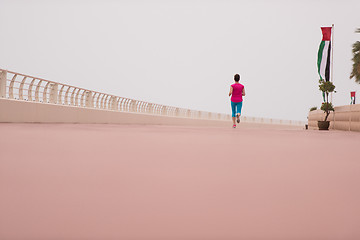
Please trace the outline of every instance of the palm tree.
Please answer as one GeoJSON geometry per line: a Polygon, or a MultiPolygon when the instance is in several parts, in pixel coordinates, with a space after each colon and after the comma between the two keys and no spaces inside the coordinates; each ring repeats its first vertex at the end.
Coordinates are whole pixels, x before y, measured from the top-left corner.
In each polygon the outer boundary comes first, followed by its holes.
{"type": "MultiPolygon", "coordinates": [[[[360,42],[358,41],[356,41],[353,45],[353,50],[352,48],[353,56],[352,60],[353,62],[353,68],[350,76],[350,80],[352,78],[355,78],[355,82],[356,82],[360,84],[360,42]]],[[[359,28],[354,32],[359,33],[360,33],[360,28],[359,28]]]]}

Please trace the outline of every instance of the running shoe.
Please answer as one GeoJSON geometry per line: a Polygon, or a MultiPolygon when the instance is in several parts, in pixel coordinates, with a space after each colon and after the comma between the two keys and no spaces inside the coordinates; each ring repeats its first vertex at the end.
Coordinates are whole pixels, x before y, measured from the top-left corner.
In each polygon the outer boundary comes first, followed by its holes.
{"type": "Polygon", "coordinates": [[[234,123],[233,128],[236,128],[236,125],[234,123]]]}
{"type": "Polygon", "coordinates": [[[240,116],[241,115],[237,114],[237,123],[240,123],[240,116]]]}

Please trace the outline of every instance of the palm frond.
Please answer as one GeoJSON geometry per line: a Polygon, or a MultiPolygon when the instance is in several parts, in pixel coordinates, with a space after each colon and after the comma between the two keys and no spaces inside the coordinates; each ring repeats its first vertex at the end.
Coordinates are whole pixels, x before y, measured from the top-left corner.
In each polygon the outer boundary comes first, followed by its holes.
{"type": "MultiPolygon", "coordinates": [[[[352,71],[350,75],[350,79],[354,78],[355,82],[360,84],[360,42],[358,41],[354,43],[352,47],[353,59],[352,57],[353,64],[352,71]]],[[[360,28],[357,28],[355,32],[356,33],[360,33],[360,28]]]]}
{"type": "Polygon", "coordinates": [[[353,54],[357,54],[355,53],[360,52],[360,42],[358,41],[354,43],[352,47],[353,47],[352,50],[353,54]]]}

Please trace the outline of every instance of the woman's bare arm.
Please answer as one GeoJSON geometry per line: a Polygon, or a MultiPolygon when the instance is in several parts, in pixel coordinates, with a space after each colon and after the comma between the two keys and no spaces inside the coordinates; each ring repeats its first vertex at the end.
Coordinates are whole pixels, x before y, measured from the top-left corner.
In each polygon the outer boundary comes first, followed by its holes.
{"type": "Polygon", "coordinates": [[[233,91],[233,87],[231,85],[230,88],[229,96],[231,96],[233,91]]]}
{"type": "Polygon", "coordinates": [[[243,96],[245,96],[245,88],[243,88],[242,95],[243,96]]]}

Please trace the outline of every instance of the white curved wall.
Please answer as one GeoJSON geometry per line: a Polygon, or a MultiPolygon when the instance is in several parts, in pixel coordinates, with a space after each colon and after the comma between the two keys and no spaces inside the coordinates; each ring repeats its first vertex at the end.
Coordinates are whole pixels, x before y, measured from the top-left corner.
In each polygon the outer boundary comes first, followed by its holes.
{"type": "MultiPolygon", "coordinates": [[[[354,105],[350,105],[334,107],[335,111],[330,114],[328,118],[330,122],[330,129],[344,130],[349,131],[360,131],[360,104],[356,104],[354,105]]],[[[317,128],[317,121],[324,120],[325,116],[324,112],[320,110],[310,111],[308,117],[308,124],[310,128],[317,128]]]]}

